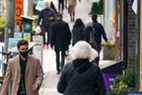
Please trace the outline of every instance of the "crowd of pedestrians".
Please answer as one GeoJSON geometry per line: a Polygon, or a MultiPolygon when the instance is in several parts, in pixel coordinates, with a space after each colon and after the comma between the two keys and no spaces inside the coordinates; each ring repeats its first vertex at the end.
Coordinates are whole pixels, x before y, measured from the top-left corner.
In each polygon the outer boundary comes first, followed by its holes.
{"type": "MultiPolygon", "coordinates": [[[[75,19],[75,9],[77,2],[76,0],[59,0],[58,11],[52,1],[51,3],[47,2],[45,3],[46,7],[41,12],[40,10],[37,26],[41,28],[41,32],[39,34],[43,36],[44,40],[44,44],[46,44],[55,50],[56,58],[56,66],[57,74],[61,74],[60,80],[59,80],[57,88],[59,92],[64,94],[65,95],[105,95],[104,83],[103,80],[101,71],[98,65],[99,65],[99,56],[101,48],[101,42],[102,36],[106,42],[107,41],[107,37],[105,31],[103,27],[97,20],[97,15],[91,15],[92,21],[90,24],[85,25],[83,20],[80,18],[75,19]],[[63,21],[63,11],[66,6],[68,7],[68,11],[70,15],[71,22],[74,22],[73,28],[71,30],[68,24],[68,22],[63,21]],[[66,65],[65,63],[65,59],[67,60],[66,65]],[[71,45],[71,48],[69,48],[69,45],[71,45]]],[[[8,86],[11,79],[13,80],[13,86],[12,91],[13,95],[38,95],[38,91],[41,85],[43,78],[43,74],[42,69],[38,60],[28,55],[28,44],[27,42],[22,40],[17,45],[17,47],[19,51],[19,56],[10,61],[4,81],[4,84],[2,88],[1,93],[0,95],[6,95],[8,86]],[[20,94],[18,93],[23,93],[24,91],[24,94],[20,94]],[[14,68],[16,69],[11,69],[14,68]]]]}
{"type": "Polygon", "coordinates": [[[53,2],[51,3],[53,7],[49,7],[49,3],[47,4],[48,6],[46,9],[42,10],[39,16],[38,25],[41,17],[44,23],[40,25],[43,26],[47,29],[42,29],[43,33],[47,33],[48,38],[47,43],[51,48],[55,50],[56,58],[56,66],[57,74],[61,74],[60,80],[59,80],[57,88],[59,92],[64,94],[65,95],[94,95],[94,93],[96,93],[95,95],[105,95],[105,88],[104,86],[102,74],[100,69],[99,68],[99,58],[100,60],[99,54],[100,56],[102,38],[106,41],[107,41],[107,37],[105,31],[103,27],[97,20],[97,15],[92,15],[91,18],[92,21],[89,24],[85,25],[83,20],[80,18],[76,18],[75,20],[75,9],[77,2],[77,0],[67,0],[68,12],[70,16],[70,21],[75,23],[74,24],[72,29],[71,30],[67,22],[63,21],[63,12],[65,8],[66,5],[64,0],[59,0],[58,3],[58,12],[56,9],[53,2]],[[70,61],[65,64],[65,59],[70,61]],[[49,11],[47,14],[45,10],[49,11]],[[69,45],[71,45],[71,48],[69,48],[69,45]],[[85,86],[85,91],[84,89],[85,86]]]}

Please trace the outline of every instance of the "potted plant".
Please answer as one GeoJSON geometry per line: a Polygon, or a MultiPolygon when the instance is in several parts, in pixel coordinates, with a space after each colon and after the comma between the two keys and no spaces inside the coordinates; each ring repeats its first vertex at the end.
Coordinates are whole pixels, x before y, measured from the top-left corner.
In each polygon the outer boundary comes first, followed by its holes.
{"type": "Polygon", "coordinates": [[[136,90],[135,86],[136,82],[135,72],[131,69],[126,69],[122,74],[117,76],[113,82],[113,84],[108,94],[109,95],[126,95],[127,92],[131,92],[136,91],[136,90]]]}

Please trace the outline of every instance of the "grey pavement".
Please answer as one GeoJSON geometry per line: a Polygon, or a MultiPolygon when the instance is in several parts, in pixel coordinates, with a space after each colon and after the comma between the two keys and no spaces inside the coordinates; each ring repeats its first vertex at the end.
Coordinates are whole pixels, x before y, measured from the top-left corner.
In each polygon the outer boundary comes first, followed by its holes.
{"type": "Polygon", "coordinates": [[[57,92],[56,88],[59,77],[60,76],[56,74],[55,59],[55,53],[52,49],[48,48],[49,49],[43,49],[43,62],[42,66],[44,71],[44,78],[41,89],[40,90],[40,95],[61,95],[57,92]]]}

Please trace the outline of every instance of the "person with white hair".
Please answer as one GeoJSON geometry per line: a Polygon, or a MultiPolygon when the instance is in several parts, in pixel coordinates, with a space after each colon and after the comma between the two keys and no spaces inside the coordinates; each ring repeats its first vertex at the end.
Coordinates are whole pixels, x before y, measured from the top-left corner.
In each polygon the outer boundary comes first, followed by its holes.
{"type": "Polygon", "coordinates": [[[57,90],[64,95],[105,95],[106,93],[103,79],[101,71],[99,67],[94,63],[91,62],[98,56],[98,55],[97,51],[90,46],[90,44],[84,41],[78,41],[69,51],[67,57],[67,62],[69,62],[70,63],[66,64],[63,70],[58,83],[57,86],[57,90]]]}

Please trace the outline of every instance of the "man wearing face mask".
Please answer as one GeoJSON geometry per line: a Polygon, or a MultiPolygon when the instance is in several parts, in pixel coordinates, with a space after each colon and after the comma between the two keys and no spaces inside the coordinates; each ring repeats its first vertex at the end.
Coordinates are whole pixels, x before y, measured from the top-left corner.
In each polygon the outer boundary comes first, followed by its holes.
{"type": "Polygon", "coordinates": [[[43,77],[43,71],[40,63],[39,60],[30,55],[28,55],[29,50],[28,47],[28,42],[25,40],[20,40],[19,42],[18,40],[17,46],[19,53],[16,57],[9,60],[7,69],[3,82],[2,89],[0,93],[0,95],[7,95],[8,91],[9,85],[12,84],[11,89],[11,90],[10,94],[15,95],[39,95],[39,89],[42,83],[43,77]]]}

